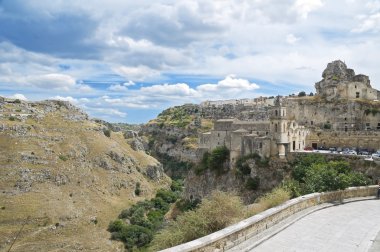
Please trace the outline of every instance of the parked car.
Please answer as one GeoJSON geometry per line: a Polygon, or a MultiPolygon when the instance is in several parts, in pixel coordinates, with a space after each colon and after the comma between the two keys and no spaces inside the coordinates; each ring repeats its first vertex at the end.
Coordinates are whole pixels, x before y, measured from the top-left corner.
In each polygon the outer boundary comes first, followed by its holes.
{"type": "Polygon", "coordinates": [[[304,150],[307,151],[313,151],[313,148],[308,146],[309,147],[305,147],[304,150]]]}

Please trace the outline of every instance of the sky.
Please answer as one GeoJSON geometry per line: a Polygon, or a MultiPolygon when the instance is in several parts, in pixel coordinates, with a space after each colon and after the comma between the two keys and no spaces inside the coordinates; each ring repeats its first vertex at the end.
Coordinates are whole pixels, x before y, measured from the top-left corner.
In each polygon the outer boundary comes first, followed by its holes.
{"type": "Polygon", "coordinates": [[[156,117],[162,110],[172,106],[211,100],[253,98],[260,96],[286,95],[302,91],[315,92],[314,83],[321,80],[321,74],[329,62],[340,59],[357,73],[368,75],[374,88],[380,89],[380,0],[221,0],[159,0],[155,1],[105,0],[0,0],[0,96],[23,99],[31,101],[50,99],[68,100],[88,113],[91,117],[103,119],[110,122],[143,123],[156,117]]]}

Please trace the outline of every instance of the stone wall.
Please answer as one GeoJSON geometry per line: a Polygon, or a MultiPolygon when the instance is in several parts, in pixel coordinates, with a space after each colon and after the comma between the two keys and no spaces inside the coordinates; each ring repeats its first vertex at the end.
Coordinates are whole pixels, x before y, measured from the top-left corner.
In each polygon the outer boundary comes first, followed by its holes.
{"type": "Polygon", "coordinates": [[[207,252],[224,251],[263,231],[295,213],[310,207],[323,203],[339,201],[346,199],[354,198],[358,197],[375,196],[377,191],[378,186],[368,186],[366,187],[353,187],[342,191],[338,191],[323,193],[315,193],[299,197],[288,201],[280,206],[272,208],[219,231],[193,241],[164,250],[162,252],[181,252],[192,251],[207,252]]]}

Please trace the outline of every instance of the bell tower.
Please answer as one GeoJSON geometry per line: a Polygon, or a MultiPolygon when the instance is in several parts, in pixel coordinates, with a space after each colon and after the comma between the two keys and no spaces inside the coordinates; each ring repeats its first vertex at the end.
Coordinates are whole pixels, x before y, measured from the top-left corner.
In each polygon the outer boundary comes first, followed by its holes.
{"type": "Polygon", "coordinates": [[[288,125],[287,112],[287,108],[284,106],[282,104],[279,96],[277,96],[274,105],[271,109],[270,114],[270,131],[274,141],[275,148],[278,153],[280,158],[284,158],[286,154],[286,149],[289,144],[288,133],[287,135],[288,129],[288,125]]]}

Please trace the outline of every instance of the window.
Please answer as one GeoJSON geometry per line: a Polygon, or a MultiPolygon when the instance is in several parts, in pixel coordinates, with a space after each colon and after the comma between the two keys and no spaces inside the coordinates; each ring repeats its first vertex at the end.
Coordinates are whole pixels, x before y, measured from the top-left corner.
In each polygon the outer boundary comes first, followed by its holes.
{"type": "Polygon", "coordinates": [[[218,137],[220,137],[220,133],[218,133],[218,137]]]}
{"type": "Polygon", "coordinates": [[[310,124],[313,125],[313,121],[311,121],[310,124]]]}
{"type": "Polygon", "coordinates": [[[378,123],[377,126],[377,130],[380,130],[380,123],[378,123]]]}
{"type": "Polygon", "coordinates": [[[278,127],[276,123],[275,125],[275,132],[277,132],[277,127],[278,127]]]}
{"type": "Polygon", "coordinates": [[[278,116],[278,112],[279,111],[275,110],[275,116],[278,116]]]}
{"type": "Polygon", "coordinates": [[[368,130],[370,130],[371,129],[370,124],[371,123],[366,123],[365,125],[365,129],[368,130]]]}
{"type": "Polygon", "coordinates": [[[360,92],[356,92],[356,98],[360,98],[360,92]]]}
{"type": "Polygon", "coordinates": [[[262,149],[263,145],[262,147],[262,142],[259,143],[259,148],[262,149]]]}

